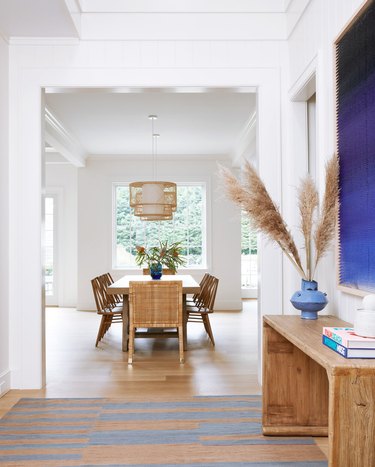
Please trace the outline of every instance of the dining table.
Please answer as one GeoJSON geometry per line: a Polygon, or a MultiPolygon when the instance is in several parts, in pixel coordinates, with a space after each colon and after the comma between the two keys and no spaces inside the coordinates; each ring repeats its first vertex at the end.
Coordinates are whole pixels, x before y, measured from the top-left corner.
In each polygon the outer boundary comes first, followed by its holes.
{"type": "MultiPolygon", "coordinates": [[[[123,295],[123,318],[122,341],[122,349],[125,353],[128,349],[129,331],[129,284],[133,281],[153,281],[150,275],[138,275],[125,275],[106,288],[108,294],[123,295]]],[[[185,274],[176,274],[174,275],[164,275],[157,281],[182,281],[183,305],[183,331],[184,349],[187,349],[187,324],[188,316],[186,304],[186,294],[196,294],[200,292],[200,285],[191,275],[185,274]]]]}

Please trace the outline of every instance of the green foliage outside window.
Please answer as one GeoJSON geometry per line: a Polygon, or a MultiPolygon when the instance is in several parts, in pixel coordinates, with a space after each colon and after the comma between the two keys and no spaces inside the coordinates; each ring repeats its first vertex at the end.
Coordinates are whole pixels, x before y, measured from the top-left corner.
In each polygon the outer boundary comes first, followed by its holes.
{"type": "Polygon", "coordinates": [[[132,210],[129,205],[129,186],[116,186],[116,263],[117,267],[123,267],[136,266],[135,257],[137,253],[136,246],[143,245],[147,247],[158,246],[160,241],[165,242],[167,239],[169,243],[180,242],[182,249],[181,254],[186,260],[186,267],[203,266],[205,262],[203,247],[205,219],[204,206],[205,206],[204,189],[203,185],[182,185],[177,187],[177,209],[171,221],[142,221],[132,214],[132,210]]]}
{"type": "Polygon", "coordinates": [[[241,253],[244,255],[257,255],[257,235],[254,231],[251,226],[251,222],[248,216],[244,213],[242,213],[241,218],[241,253]]]}

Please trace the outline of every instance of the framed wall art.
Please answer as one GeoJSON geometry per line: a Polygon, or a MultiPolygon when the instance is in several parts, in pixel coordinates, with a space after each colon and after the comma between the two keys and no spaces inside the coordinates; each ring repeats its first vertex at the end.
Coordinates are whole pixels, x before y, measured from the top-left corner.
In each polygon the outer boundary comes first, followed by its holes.
{"type": "Polygon", "coordinates": [[[340,165],[340,174],[339,178],[340,190],[339,200],[338,251],[339,288],[348,292],[362,295],[367,292],[375,292],[375,2],[371,0],[366,3],[341,34],[335,42],[336,62],[336,135],[337,149],[340,165]]]}

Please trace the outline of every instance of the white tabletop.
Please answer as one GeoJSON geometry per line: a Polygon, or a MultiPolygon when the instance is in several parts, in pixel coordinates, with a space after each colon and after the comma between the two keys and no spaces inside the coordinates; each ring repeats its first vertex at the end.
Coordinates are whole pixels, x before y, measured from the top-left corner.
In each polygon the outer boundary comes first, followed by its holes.
{"type": "MultiPolygon", "coordinates": [[[[107,288],[108,294],[120,294],[125,295],[129,294],[129,282],[134,281],[152,281],[151,276],[149,275],[125,275],[120,279],[116,281],[107,288]]],[[[164,275],[158,280],[163,281],[182,281],[183,291],[184,294],[192,294],[199,293],[200,289],[200,286],[191,275],[179,274],[174,275],[164,275]]]]}

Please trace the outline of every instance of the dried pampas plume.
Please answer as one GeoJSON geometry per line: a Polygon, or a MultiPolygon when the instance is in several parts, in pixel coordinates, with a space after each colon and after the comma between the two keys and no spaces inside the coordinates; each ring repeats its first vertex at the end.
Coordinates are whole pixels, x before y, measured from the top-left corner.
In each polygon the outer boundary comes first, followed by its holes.
{"type": "Polygon", "coordinates": [[[306,270],[304,269],[295,243],[286,223],[283,219],[277,206],[271,198],[264,184],[253,166],[246,161],[244,173],[244,183],[239,182],[229,169],[220,166],[220,174],[228,197],[242,208],[249,216],[255,229],[264,234],[270,239],[278,244],[302,277],[311,281],[318,262],[328,249],[334,236],[337,211],[338,187],[338,161],[336,155],[327,163],[326,178],[326,189],[324,197],[322,213],[319,218],[315,234],[312,234],[314,218],[318,205],[318,193],[310,177],[306,177],[301,183],[298,194],[300,215],[301,215],[301,230],[304,237],[306,256],[306,270]],[[316,250],[316,256],[312,269],[310,266],[312,262],[311,257],[311,242],[314,238],[316,250]]]}
{"type": "Polygon", "coordinates": [[[335,235],[335,228],[338,211],[339,179],[339,164],[337,156],[334,156],[326,165],[326,176],[325,191],[322,209],[314,236],[316,255],[313,273],[314,275],[319,260],[325,255],[329,248],[335,235]]]}
{"type": "Polygon", "coordinates": [[[299,209],[301,221],[301,230],[304,238],[304,242],[306,258],[306,270],[307,278],[311,281],[311,241],[312,229],[315,211],[318,206],[319,199],[317,191],[313,182],[310,176],[307,176],[301,183],[298,192],[299,209]]]}

